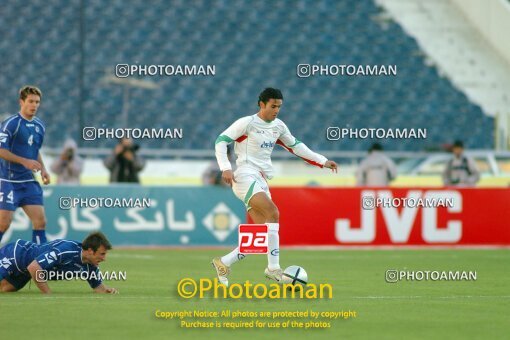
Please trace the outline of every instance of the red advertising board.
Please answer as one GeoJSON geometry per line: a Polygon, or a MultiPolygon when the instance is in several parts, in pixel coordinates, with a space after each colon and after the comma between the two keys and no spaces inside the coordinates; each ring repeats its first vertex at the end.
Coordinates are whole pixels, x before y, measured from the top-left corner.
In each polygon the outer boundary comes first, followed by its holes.
{"type": "Polygon", "coordinates": [[[330,188],[271,188],[272,196],[280,211],[280,245],[343,245],[376,245],[403,246],[426,245],[464,245],[489,246],[510,245],[510,189],[424,188],[330,188]]]}

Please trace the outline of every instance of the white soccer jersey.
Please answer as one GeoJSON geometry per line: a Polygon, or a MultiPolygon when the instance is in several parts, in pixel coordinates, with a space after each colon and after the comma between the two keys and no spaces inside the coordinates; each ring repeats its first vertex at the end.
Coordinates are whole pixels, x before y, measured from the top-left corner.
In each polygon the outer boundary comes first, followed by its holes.
{"type": "Polygon", "coordinates": [[[217,138],[215,146],[216,156],[221,171],[230,170],[231,166],[227,156],[227,145],[232,142],[236,142],[234,150],[237,157],[236,163],[239,171],[253,171],[262,172],[266,178],[271,179],[273,176],[273,169],[271,159],[271,154],[276,143],[279,144],[292,153],[300,157],[309,163],[317,166],[322,167],[327,160],[327,158],[310,150],[307,146],[295,138],[290,132],[288,128],[279,118],[269,122],[264,121],[256,114],[238,119],[217,138]]]}

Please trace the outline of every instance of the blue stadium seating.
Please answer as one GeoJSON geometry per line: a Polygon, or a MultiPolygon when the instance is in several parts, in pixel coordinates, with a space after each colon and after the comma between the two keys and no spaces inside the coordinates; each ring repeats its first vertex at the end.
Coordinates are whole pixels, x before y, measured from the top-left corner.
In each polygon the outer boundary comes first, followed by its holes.
{"type": "MultiPolygon", "coordinates": [[[[345,1],[332,0],[262,1],[193,0],[155,1],[92,0],[84,2],[83,13],[78,0],[25,1],[5,0],[0,11],[0,91],[0,114],[17,112],[17,89],[27,83],[39,85],[44,93],[41,117],[47,124],[46,146],[60,146],[67,135],[80,138],[80,99],[86,126],[111,127],[183,127],[185,138],[181,141],[141,141],[142,146],[152,148],[211,149],[216,136],[239,116],[256,113],[256,96],[267,85],[281,88],[286,99],[280,116],[296,136],[314,148],[325,150],[366,150],[373,141],[349,139],[332,142],[326,140],[327,126],[352,127],[407,127],[428,128],[428,140],[388,140],[381,142],[388,150],[420,150],[461,138],[469,148],[491,148],[493,141],[493,121],[432,67],[426,66],[417,44],[395,22],[383,27],[373,19],[381,10],[371,0],[345,1]],[[121,121],[124,90],[117,85],[105,84],[100,80],[108,73],[112,76],[117,63],[168,64],[215,64],[215,77],[149,77],[161,87],[155,90],[131,89],[129,93],[129,122],[121,121]],[[300,78],[296,76],[296,66],[301,63],[342,64],[398,64],[398,77],[320,77],[300,78]],[[84,32],[82,45],[80,27],[82,17],[84,32]],[[80,78],[84,86],[80,92],[80,78]]],[[[115,141],[86,142],[85,146],[112,146],[115,141]]]]}

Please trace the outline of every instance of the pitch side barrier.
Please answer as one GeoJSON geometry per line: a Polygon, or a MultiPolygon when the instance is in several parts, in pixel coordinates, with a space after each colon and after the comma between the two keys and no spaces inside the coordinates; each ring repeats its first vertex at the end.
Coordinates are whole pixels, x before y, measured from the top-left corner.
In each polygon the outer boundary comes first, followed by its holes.
{"type": "MultiPolygon", "coordinates": [[[[423,188],[285,188],[271,188],[272,196],[280,211],[280,241],[282,246],[302,246],[323,247],[340,246],[351,247],[368,246],[372,247],[431,246],[510,246],[510,229],[507,224],[510,219],[510,189],[423,188]]],[[[105,186],[50,186],[44,188],[44,194],[48,239],[63,238],[81,240],[92,231],[101,230],[108,236],[114,246],[219,246],[231,247],[238,243],[238,225],[248,222],[244,204],[234,196],[230,188],[210,187],[160,187],[118,184],[105,186]]],[[[30,221],[20,208],[14,215],[11,227],[1,240],[5,243],[11,240],[32,238],[30,221]]]]}
{"type": "Polygon", "coordinates": [[[281,216],[280,239],[282,245],[293,246],[303,245],[312,246],[420,246],[510,246],[510,230],[508,221],[510,220],[510,189],[495,188],[491,189],[451,188],[338,188],[325,189],[315,188],[276,188],[271,191],[273,199],[277,202],[281,216]]]}

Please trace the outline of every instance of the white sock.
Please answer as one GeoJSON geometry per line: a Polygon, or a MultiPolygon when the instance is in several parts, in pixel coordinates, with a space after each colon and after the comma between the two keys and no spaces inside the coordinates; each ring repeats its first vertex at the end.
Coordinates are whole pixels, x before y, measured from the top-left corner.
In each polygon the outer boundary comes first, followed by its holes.
{"type": "Polygon", "coordinates": [[[268,227],[268,268],[271,270],[280,269],[279,258],[279,233],[278,235],[279,227],[279,223],[265,223],[268,227]]]}
{"type": "Polygon", "coordinates": [[[245,258],[245,255],[239,253],[239,247],[236,247],[233,251],[222,257],[221,260],[225,265],[230,267],[233,264],[245,258]]]}

